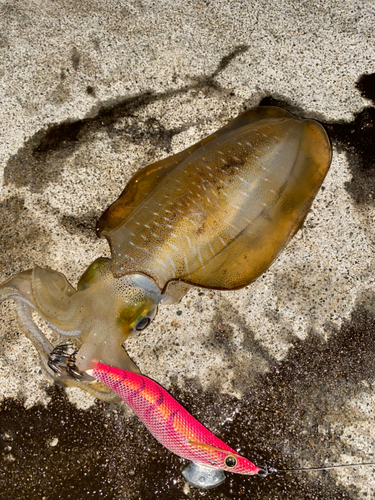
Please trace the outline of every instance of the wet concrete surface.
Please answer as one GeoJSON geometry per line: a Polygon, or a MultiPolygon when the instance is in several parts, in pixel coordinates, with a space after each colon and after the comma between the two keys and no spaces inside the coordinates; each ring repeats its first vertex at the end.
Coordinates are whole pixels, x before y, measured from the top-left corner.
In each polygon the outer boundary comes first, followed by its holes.
{"type": "MultiPolygon", "coordinates": [[[[266,478],[250,477],[229,474],[226,482],[215,490],[202,491],[187,487],[180,473],[187,462],[173,455],[156,442],[136,417],[127,414],[121,405],[98,402],[89,410],[80,410],[68,401],[62,389],[54,386],[48,392],[52,399],[47,407],[40,405],[25,410],[21,401],[4,400],[0,412],[2,425],[1,448],[3,467],[0,477],[1,491],[10,492],[1,498],[83,498],[160,499],[189,498],[193,499],[290,498],[323,499],[357,498],[358,489],[353,485],[344,488],[337,483],[336,472],[298,472],[272,475],[266,478]]],[[[240,399],[204,390],[196,380],[186,380],[185,391],[172,387],[171,392],[185,407],[224,440],[257,464],[270,466],[278,469],[295,468],[304,463],[319,465],[338,464],[343,452],[341,421],[350,422],[356,427],[360,416],[358,410],[347,403],[360,393],[371,397],[375,369],[373,348],[375,339],[375,294],[364,294],[354,310],[350,320],[326,342],[314,334],[308,341],[296,341],[284,360],[273,365],[266,375],[258,377],[240,399]]],[[[373,460],[373,453],[363,454],[363,450],[347,442],[344,452],[354,462],[373,460]]],[[[355,476],[363,467],[345,471],[348,476],[355,476]]],[[[365,475],[375,473],[375,467],[366,468],[365,475]]]]}
{"type": "MultiPolygon", "coordinates": [[[[374,3],[354,1],[281,2],[275,10],[268,2],[196,1],[154,3],[146,1],[47,2],[19,0],[0,4],[0,160],[1,186],[0,213],[0,282],[17,272],[39,265],[62,271],[74,285],[90,262],[100,256],[110,256],[106,242],[95,237],[95,222],[139,168],[189,146],[252,106],[275,104],[301,117],[317,118],[327,129],[333,145],[334,155],[331,170],[301,230],[265,275],[246,289],[231,293],[194,289],[176,306],[161,307],[153,324],[144,333],[127,341],[126,348],[143,373],[161,383],[199,420],[234,448],[258,465],[279,468],[296,468],[374,460],[375,364],[374,195],[374,3]]],[[[0,499],[38,499],[101,498],[118,500],[181,499],[369,499],[375,496],[374,466],[319,472],[274,474],[265,479],[227,474],[227,481],[215,490],[202,491],[189,488],[180,473],[188,463],[162,448],[125,406],[100,402],[87,394],[58,387],[44,376],[35,350],[19,328],[11,301],[0,305],[0,499]]]]}

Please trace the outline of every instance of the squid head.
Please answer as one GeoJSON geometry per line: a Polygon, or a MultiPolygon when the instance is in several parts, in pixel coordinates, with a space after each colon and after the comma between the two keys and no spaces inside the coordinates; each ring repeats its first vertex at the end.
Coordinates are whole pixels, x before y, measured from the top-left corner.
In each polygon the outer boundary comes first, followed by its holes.
{"type": "MultiPolygon", "coordinates": [[[[124,369],[137,372],[137,368],[122,347],[123,342],[131,333],[143,330],[154,319],[161,296],[159,288],[153,281],[141,275],[126,276],[116,279],[111,272],[109,259],[99,258],[91,264],[80,279],[76,291],[61,273],[37,266],[33,269],[19,274],[4,283],[0,289],[0,299],[12,298],[17,301],[18,316],[24,330],[39,351],[45,367],[50,374],[57,359],[61,363],[61,356],[69,358],[69,348],[66,353],[60,348],[55,352],[52,346],[35,323],[31,311],[36,311],[56,332],[69,337],[75,337],[79,348],[74,361],[76,368],[83,372],[93,367],[101,360],[107,360],[124,369]]],[[[68,370],[55,374],[58,380],[66,384],[86,388],[95,395],[107,400],[107,389],[100,383],[87,385],[84,377],[77,381],[68,370]]]]}

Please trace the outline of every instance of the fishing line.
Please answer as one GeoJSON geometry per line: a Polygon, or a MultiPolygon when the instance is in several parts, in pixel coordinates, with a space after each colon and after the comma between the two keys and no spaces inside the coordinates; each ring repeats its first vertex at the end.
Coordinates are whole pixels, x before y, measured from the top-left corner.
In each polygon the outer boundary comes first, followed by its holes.
{"type": "Polygon", "coordinates": [[[270,467],[264,467],[257,473],[261,477],[266,477],[272,474],[278,473],[295,472],[304,472],[317,471],[330,470],[338,468],[351,467],[370,466],[375,465],[375,462],[361,462],[363,463],[347,464],[333,465],[329,466],[301,468],[285,469],[278,469],[270,467]]]}

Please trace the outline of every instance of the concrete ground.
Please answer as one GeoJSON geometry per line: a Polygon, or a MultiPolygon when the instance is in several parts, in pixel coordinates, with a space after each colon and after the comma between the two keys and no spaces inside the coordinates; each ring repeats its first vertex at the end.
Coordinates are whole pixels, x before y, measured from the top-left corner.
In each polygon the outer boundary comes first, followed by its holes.
{"type": "MultiPolygon", "coordinates": [[[[279,104],[299,116],[316,118],[325,125],[333,143],[333,164],[303,227],[273,265],[257,282],[236,293],[192,289],[178,306],[163,307],[148,331],[127,341],[126,348],[143,373],[160,382],[204,424],[256,464],[288,468],[375,461],[374,417],[375,343],[374,225],[375,213],[375,65],[375,2],[361,0],[271,1],[198,0],[87,0],[0,0],[0,157],[1,179],[0,220],[0,281],[37,264],[63,272],[74,285],[84,270],[97,256],[109,256],[108,245],[95,237],[95,221],[139,168],[183,149],[222,126],[245,109],[261,104],[279,104]]],[[[17,324],[13,305],[9,300],[0,306],[0,499],[37,499],[100,498],[120,500],[177,499],[369,499],[375,497],[375,466],[338,469],[326,472],[280,474],[264,479],[230,475],[221,487],[205,492],[189,488],[180,474],[186,463],[158,444],[125,407],[101,403],[78,390],[63,391],[44,378],[36,352],[17,324]]]]}

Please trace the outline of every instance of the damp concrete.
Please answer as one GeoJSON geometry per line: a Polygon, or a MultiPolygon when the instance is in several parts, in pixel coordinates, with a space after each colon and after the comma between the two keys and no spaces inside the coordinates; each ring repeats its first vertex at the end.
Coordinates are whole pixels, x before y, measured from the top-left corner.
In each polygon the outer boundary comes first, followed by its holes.
{"type": "MultiPolygon", "coordinates": [[[[374,2],[364,0],[300,2],[202,0],[62,1],[17,0],[0,3],[0,282],[15,273],[39,265],[63,272],[74,286],[91,261],[110,254],[107,243],[95,236],[95,223],[103,211],[118,197],[133,173],[145,166],[185,148],[222,126],[244,110],[259,105],[278,105],[301,117],[318,119],[326,128],[333,145],[332,167],[300,231],[260,280],[237,292],[192,289],[177,306],[163,306],[147,331],[126,341],[126,349],[143,373],[166,387],[193,415],[234,448],[260,466],[291,468],[375,461],[374,421],[375,301],[374,267],[375,171],[375,121],[374,2]]],[[[119,500],[178,499],[367,499],[375,497],[374,466],[340,469],[324,472],[279,474],[263,479],[228,474],[226,482],[215,490],[199,491],[188,487],[180,473],[187,463],[159,445],[125,406],[101,402],[81,391],[57,387],[43,373],[35,349],[19,328],[11,300],[0,304],[0,499],[40,499],[99,498],[119,500]]]]}

